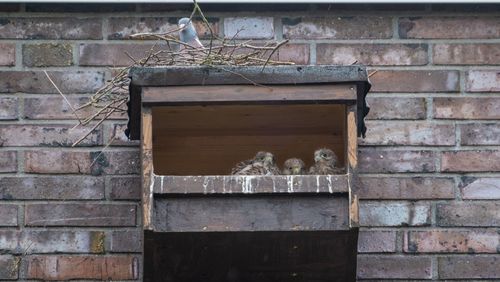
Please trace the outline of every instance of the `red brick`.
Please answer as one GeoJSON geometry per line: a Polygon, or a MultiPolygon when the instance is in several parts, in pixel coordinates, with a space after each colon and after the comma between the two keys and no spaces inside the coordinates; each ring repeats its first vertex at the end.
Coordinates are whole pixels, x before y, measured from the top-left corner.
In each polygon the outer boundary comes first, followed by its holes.
{"type": "Polygon", "coordinates": [[[286,44],[281,47],[276,52],[272,59],[282,61],[289,62],[293,62],[300,65],[306,65],[310,63],[309,57],[310,53],[310,49],[308,44],[286,44]]]}
{"type": "Polygon", "coordinates": [[[16,97],[0,97],[0,120],[17,120],[18,118],[18,98],[16,97]]]}
{"type": "Polygon", "coordinates": [[[491,256],[481,255],[483,256],[474,256],[469,255],[465,256],[438,257],[439,278],[443,279],[486,278],[500,278],[500,259],[497,255],[491,256]]]}
{"type": "Polygon", "coordinates": [[[500,227],[500,217],[498,216],[500,213],[500,203],[494,202],[471,201],[469,202],[445,203],[437,204],[437,224],[440,226],[460,226],[483,227],[500,227]]]}
{"type": "Polygon", "coordinates": [[[110,184],[110,195],[111,199],[116,200],[137,200],[141,199],[141,177],[112,177],[109,182],[110,184]]]}
{"type": "Polygon", "coordinates": [[[47,281],[58,280],[65,280],[86,279],[106,281],[115,280],[137,280],[139,271],[139,258],[135,256],[77,256],[54,255],[50,256],[30,256],[26,258],[27,264],[27,279],[39,279],[47,281]]]}
{"type": "Polygon", "coordinates": [[[422,119],[426,119],[426,105],[425,98],[414,98],[392,97],[372,97],[369,95],[366,99],[370,107],[370,111],[366,119],[382,120],[401,119],[410,119],[408,120],[422,119]]]}
{"type": "Polygon", "coordinates": [[[56,252],[75,253],[104,253],[104,232],[100,231],[59,231],[37,230],[26,230],[21,231],[7,230],[0,230],[0,242],[3,250],[15,254],[22,254],[28,250],[30,254],[37,253],[52,253],[56,252]]]}
{"type": "MultiPolygon", "coordinates": [[[[134,61],[138,61],[148,56],[147,55],[152,49],[154,45],[148,44],[80,44],[80,55],[79,64],[82,66],[128,66],[134,64],[134,61]],[[128,54],[135,59],[133,60],[127,55],[128,54]]],[[[155,52],[161,49],[167,49],[167,46],[157,46],[153,48],[155,52]]]]}
{"type": "Polygon", "coordinates": [[[18,206],[14,205],[12,205],[2,204],[4,203],[0,204],[0,226],[17,226],[18,224],[18,206]]]}
{"type": "Polygon", "coordinates": [[[317,44],[317,64],[324,64],[349,65],[356,62],[367,65],[423,65],[427,64],[427,45],[421,44],[317,44]]]}
{"type": "Polygon", "coordinates": [[[99,151],[69,151],[38,150],[34,151],[25,151],[25,171],[32,173],[79,173],[96,175],[107,174],[138,174],[140,170],[139,153],[136,151],[106,151],[101,154],[99,151]]]}
{"type": "Polygon", "coordinates": [[[434,98],[434,117],[438,119],[500,119],[500,98],[434,98]]]}
{"type": "Polygon", "coordinates": [[[102,25],[101,20],[97,18],[78,18],[74,17],[70,18],[61,18],[57,17],[51,18],[39,17],[24,18],[16,17],[14,18],[4,18],[0,19],[0,38],[5,39],[68,39],[72,40],[79,39],[102,39],[101,27],[102,25]]]}
{"type": "Polygon", "coordinates": [[[405,232],[404,241],[404,251],[412,253],[435,253],[439,252],[450,253],[496,253],[498,248],[500,248],[500,234],[495,231],[477,231],[433,230],[431,231],[409,231],[405,232]]]}
{"type": "Polygon", "coordinates": [[[73,65],[73,46],[69,44],[43,43],[41,44],[27,44],[23,45],[22,54],[23,52],[23,66],[34,67],[61,66],[68,66],[73,65]]]}
{"type": "Polygon", "coordinates": [[[104,182],[103,178],[91,177],[65,176],[32,177],[25,176],[21,177],[0,177],[0,199],[7,200],[65,200],[104,199],[104,182]]]}
{"type": "MultiPolygon", "coordinates": [[[[62,120],[73,119],[77,119],[68,103],[59,95],[44,95],[44,97],[30,98],[25,98],[24,103],[24,118],[29,119],[58,119],[62,120]]],[[[75,108],[88,102],[90,99],[86,96],[74,96],[72,95],[67,97],[72,106],[75,108]]],[[[95,109],[87,108],[77,111],[77,115],[81,119],[95,113],[95,109]]],[[[126,118],[126,113],[118,113],[112,114],[108,119],[122,119],[126,118]]]]}
{"type": "Polygon", "coordinates": [[[451,146],[455,145],[455,126],[452,124],[433,124],[426,122],[417,122],[413,121],[407,122],[370,121],[369,121],[366,123],[367,129],[366,138],[361,140],[360,144],[369,145],[386,145],[390,146],[399,145],[421,145],[426,146],[430,145],[434,146],[438,145],[443,146],[451,146]]]}
{"type": "MultiPolygon", "coordinates": [[[[13,172],[17,172],[17,155],[15,151],[0,151],[0,173],[13,172]]],[[[0,142],[1,144],[1,140],[0,138],[0,142]]]]}
{"type": "Polygon", "coordinates": [[[396,251],[396,235],[397,235],[395,231],[360,231],[358,241],[358,252],[363,253],[392,253],[396,251]]]}
{"type": "Polygon", "coordinates": [[[483,70],[485,71],[477,70],[472,70],[467,72],[466,83],[466,90],[472,92],[500,92],[500,73],[497,71],[491,71],[483,70]]]}
{"type": "MultiPolygon", "coordinates": [[[[178,29],[177,23],[179,18],[167,17],[116,17],[109,19],[109,32],[108,39],[130,39],[130,35],[141,33],[169,33],[178,29]]],[[[200,38],[210,38],[210,32],[207,26],[199,19],[194,19],[193,23],[200,38]]],[[[207,19],[210,24],[212,30],[215,35],[219,35],[219,19],[209,17],[207,19]]]]}
{"type": "Polygon", "coordinates": [[[460,187],[462,194],[462,199],[500,199],[500,178],[490,177],[466,177],[464,176],[459,187],[460,187]]]}
{"type": "MultiPolygon", "coordinates": [[[[57,91],[42,71],[0,71],[0,93],[14,93],[18,92],[33,93],[58,93],[57,91]]],[[[93,93],[101,87],[104,83],[104,73],[99,71],[49,71],[48,74],[54,82],[64,94],[79,93],[93,93]]]]}
{"type": "Polygon", "coordinates": [[[283,18],[283,37],[291,39],[367,39],[388,38],[392,37],[392,23],[390,17],[362,16],[355,17],[321,17],[287,18],[283,18]],[[369,28],[359,28],[361,27],[371,27],[369,28]]]}
{"type": "Polygon", "coordinates": [[[402,38],[418,38],[441,39],[494,39],[500,37],[500,30],[497,28],[500,24],[500,17],[489,17],[485,16],[479,17],[467,17],[461,16],[459,17],[424,17],[402,18],[399,21],[399,36],[402,38]]]}
{"type": "Polygon", "coordinates": [[[226,38],[247,39],[270,39],[274,38],[275,33],[274,28],[273,17],[229,17],[224,19],[224,34],[226,38]]]}
{"type": "Polygon", "coordinates": [[[500,151],[448,151],[442,153],[441,160],[441,171],[446,172],[496,172],[500,171],[500,151]]]}
{"type": "Polygon", "coordinates": [[[361,201],[359,210],[360,226],[368,226],[372,227],[377,226],[425,226],[430,224],[430,205],[423,203],[399,202],[386,202],[380,201],[376,202],[372,201],[369,202],[361,201]]]}
{"type": "Polygon", "coordinates": [[[500,64],[500,44],[435,44],[433,48],[433,63],[439,65],[495,65],[500,64]]]}
{"type": "Polygon", "coordinates": [[[360,177],[361,183],[357,192],[360,199],[413,199],[417,200],[424,199],[453,199],[455,196],[454,188],[455,184],[453,178],[448,178],[414,177],[410,178],[406,177],[402,178],[386,177],[360,177]]]}
{"type": "Polygon", "coordinates": [[[0,279],[13,280],[17,280],[20,264],[20,258],[9,255],[0,255],[0,279]]]}
{"type": "Polygon", "coordinates": [[[96,203],[67,203],[61,204],[51,203],[49,204],[27,204],[25,208],[25,222],[26,226],[136,226],[136,206],[131,204],[123,205],[96,203]]]}
{"type": "Polygon", "coordinates": [[[0,52],[0,66],[14,66],[16,58],[15,53],[15,44],[13,43],[0,43],[0,50],[2,50],[2,52],[0,52]]]}
{"type": "Polygon", "coordinates": [[[500,145],[500,124],[496,123],[481,124],[479,123],[475,123],[471,124],[463,124],[459,125],[460,130],[461,134],[461,145],[500,145]]]}
{"type": "Polygon", "coordinates": [[[357,270],[358,278],[363,279],[374,279],[378,278],[385,279],[430,279],[432,276],[432,263],[430,257],[417,257],[395,256],[369,255],[371,256],[364,255],[358,257],[358,268],[357,270]]]}
{"type": "Polygon", "coordinates": [[[459,89],[459,73],[456,71],[443,71],[439,70],[435,71],[426,71],[422,70],[414,71],[383,71],[379,70],[369,78],[373,84],[371,92],[457,92],[459,89]]]}
{"type": "Polygon", "coordinates": [[[431,172],[435,171],[435,156],[434,152],[428,151],[395,151],[393,150],[389,151],[371,148],[364,148],[359,150],[359,168],[360,172],[369,173],[407,172],[431,172]]]}
{"type": "Polygon", "coordinates": [[[110,251],[113,252],[142,252],[142,230],[129,230],[125,231],[113,231],[111,234],[111,242],[110,251]]]}
{"type": "MultiPolygon", "coordinates": [[[[31,125],[25,124],[23,125],[0,125],[0,143],[4,146],[46,146],[50,147],[71,146],[76,141],[88,133],[89,129],[80,127],[74,129],[72,125],[51,125],[47,124],[39,125],[31,125]]],[[[93,146],[102,144],[102,134],[101,129],[98,129],[93,132],[78,145],[81,146],[93,146]]]]}

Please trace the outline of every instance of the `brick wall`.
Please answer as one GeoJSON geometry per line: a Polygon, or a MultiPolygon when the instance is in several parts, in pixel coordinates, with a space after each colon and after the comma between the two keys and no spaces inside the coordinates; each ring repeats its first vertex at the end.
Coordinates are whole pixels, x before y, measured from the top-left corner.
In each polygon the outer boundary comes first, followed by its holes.
{"type": "MultiPolygon", "coordinates": [[[[293,6],[261,5],[217,6],[204,9],[218,33],[230,36],[242,25],[247,29],[239,34],[245,38],[260,40],[289,38],[292,42],[280,52],[280,59],[290,59],[302,64],[350,64],[357,61],[368,65],[371,71],[378,70],[371,78],[373,87],[368,99],[372,107],[369,116],[367,138],[360,141],[360,167],[362,174],[358,276],[360,280],[401,279],[430,280],[458,279],[462,281],[481,279],[498,281],[500,277],[500,29],[499,6],[417,5],[402,6],[306,5],[293,6]]],[[[47,70],[72,103],[81,103],[111,75],[109,67],[130,64],[124,50],[139,58],[154,42],[127,40],[130,33],[166,31],[174,27],[176,17],[188,15],[189,8],[157,5],[96,5],[0,4],[0,280],[55,280],[78,279],[101,280],[141,279],[141,238],[138,143],[126,141],[123,135],[125,119],[116,115],[76,148],[69,147],[86,130],[73,128],[75,116],[45,77],[43,70],[47,70]],[[116,139],[104,154],[99,153],[114,135],[116,139]]]]}

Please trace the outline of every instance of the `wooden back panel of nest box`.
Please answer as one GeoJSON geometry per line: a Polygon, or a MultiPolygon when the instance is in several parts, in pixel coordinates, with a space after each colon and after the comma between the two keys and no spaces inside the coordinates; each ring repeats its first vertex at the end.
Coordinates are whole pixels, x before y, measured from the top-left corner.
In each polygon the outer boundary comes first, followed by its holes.
{"type": "Polygon", "coordinates": [[[339,156],[339,166],[345,165],[346,137],[346,106],[341,104],[309,104],[307,105],[220,105],[198,106],[169,106],[153,107],[153,161],[155,174],[164,175],[227,175],[236,163],[253,157],[257,151],[268,151],[274,154],[280,169],[287,158],[297,157],[305,161],[308,168],[313,162],[313,151],[324,146],[330,148],[339,156]]]}

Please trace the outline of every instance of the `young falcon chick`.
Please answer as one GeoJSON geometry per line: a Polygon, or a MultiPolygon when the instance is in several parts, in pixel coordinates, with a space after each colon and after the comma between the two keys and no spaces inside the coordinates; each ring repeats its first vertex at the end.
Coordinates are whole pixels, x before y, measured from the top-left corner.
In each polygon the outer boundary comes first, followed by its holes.
{"type": "Polygon", "coordinates": [[[267,152],[259,151],[253,159],[247,160],[239,163],[232,169],[231,174],[234,175],[279,175],[280,173],[279,168],[276,166],[275,161],[273,154],[267,152]]]}
{"type": "Polygon", "coordinates": [[[285,161],[282,173],[284,175],[303,175],[307,174],[305,168],[305,163],[300,159],[296,158],[292,158],[285,161]]]}
{"type": "MultiPolygon", "coordinates": [[[[197,48],[202,48],[203,46],[199,39],[196,31],[193,25],[191,20],[188,18],[182,18],[178,21],[178,25],[181,30],[179,31],[179,35],[180,41],[181,41],[192,47],[197,48]]],[[[181,44],[180,48],[181,50],[187,47],[181,44]]]]}
{"type": "Polygon", "coordinates": [[[331,150],[326,148],[322,148],[315,151],[314,155],[314,159],[315,163],[309,170],[309,174],[316,175],[338,174],[342,172],[342,169],[337,168],[336,166],[338,159],[334,152],[331,150]]]}

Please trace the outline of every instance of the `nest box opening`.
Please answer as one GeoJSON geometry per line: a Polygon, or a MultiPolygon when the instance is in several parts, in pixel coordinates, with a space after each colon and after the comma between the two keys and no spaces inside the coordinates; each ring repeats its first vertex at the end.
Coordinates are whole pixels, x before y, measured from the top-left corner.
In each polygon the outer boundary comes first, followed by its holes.
{"type": "Polygon", "coordinates": [[[302,159],[309,168],[313,163],[313,153],[316,149],[325,147],[333,150],[339,158],[339,167],[345,167],[346,137],[346,106],[342,104],[298,104],[286,105],[226,105],[164,106],[152,108],[153,148],[153,161],[154,173],[158,175],[228,175],[235,164],[243,160],[250,159],[259,151],[268,151],[274,154],[280,169],[286,159],[294,157],[302,159]]]}

